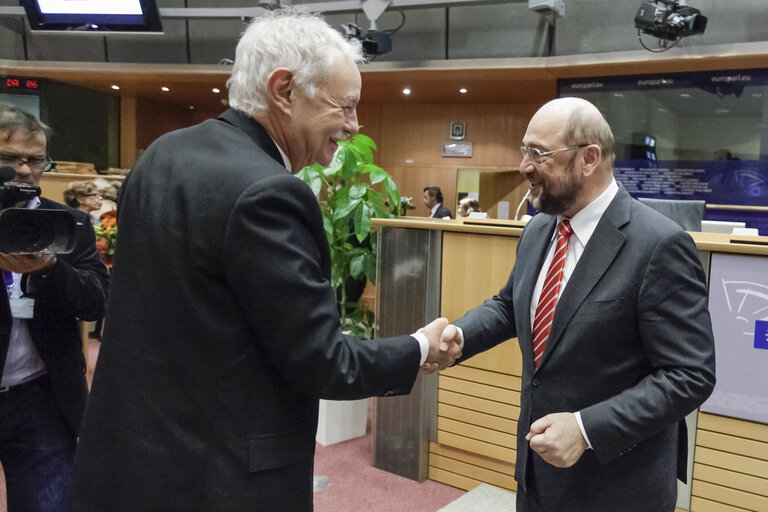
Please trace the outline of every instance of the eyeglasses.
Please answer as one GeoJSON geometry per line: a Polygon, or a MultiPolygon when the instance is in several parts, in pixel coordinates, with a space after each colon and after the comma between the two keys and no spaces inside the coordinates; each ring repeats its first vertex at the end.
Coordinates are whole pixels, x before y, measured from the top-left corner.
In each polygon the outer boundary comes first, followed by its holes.
{"type": "Polygon", "coordinates": [[[40,158],[31,157],[23,158],[20,155],[7,153],[0,153],[0,166],[5,165],[11,166],[15,168],[19,168],[23,165],[28,165],[32,170],[41,171],[49,171],[56,167],[56,163],[48,157],[40,158]]]}
{"type": "Polygon", "coordinates": [[[567,150],[585,147],[591,144],[580,144],[572,146],[560,148],[548,151],[541,151],[539,148],[522,145],[520,147],[523,157],[527,156],[535,163],[540,164],[543,160],[546,157],[559,152],[567,150]]]}

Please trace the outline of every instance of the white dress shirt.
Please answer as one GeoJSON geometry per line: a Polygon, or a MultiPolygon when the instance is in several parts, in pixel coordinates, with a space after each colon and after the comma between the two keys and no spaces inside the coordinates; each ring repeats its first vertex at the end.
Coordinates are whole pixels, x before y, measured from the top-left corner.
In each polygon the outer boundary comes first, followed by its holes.
{"type": "MultiPolygon", "coordinates": [[[[570,277],[587,244],[603,215],[618,191],[618,186],[614,178],[608,187],[592,202],[574,215],[570,220],[573,231],[569,238],[562,281],[558,295],[558,299],[566,287],[570,277]]],[[[553,259],[556,247],[555,241],[558,232],[556,228],[551,239],[549,249],[535,286],[531,302],[531,325],[532,333],[536,310],[541,294],[548,269],[553,259]]],[[[579,411],[576,411],[575,417],[584,438],[590,448],[592,447],[583,425],[579,411]]],[[[564,217],[558,214],[557,219],[558,224],[564,217]]]]}

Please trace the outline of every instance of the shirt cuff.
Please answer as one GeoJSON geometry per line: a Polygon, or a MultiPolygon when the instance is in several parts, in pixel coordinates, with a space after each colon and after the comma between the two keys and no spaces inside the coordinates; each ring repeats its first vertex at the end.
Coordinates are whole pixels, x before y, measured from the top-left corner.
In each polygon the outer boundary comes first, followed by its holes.
{"type": "Polygon", "coordinates": [[[429,352],[429,342],[426,336],[423,333],[417,332],[410,335],[420,344],[421,357],[420,361],[419,366],[422,366],[426,362],[429,352]]]}
{"type": "Polygon", "coordinates": [[[454,325],[456,328],[459,334],[460,340],[460,348],[463,352],[464,346],[464,338],[463,329],[459,327],[454,325]]]}
{"type": "Polygon", "coordinates": [[[592,446],[590,441],[586,433],[582,420],[580,413],[580,411],[578,411],[574,413],[575,417],[580,430],[583,437],[587,443],[588,447],[588,449],[592,449],[592,446]]]}

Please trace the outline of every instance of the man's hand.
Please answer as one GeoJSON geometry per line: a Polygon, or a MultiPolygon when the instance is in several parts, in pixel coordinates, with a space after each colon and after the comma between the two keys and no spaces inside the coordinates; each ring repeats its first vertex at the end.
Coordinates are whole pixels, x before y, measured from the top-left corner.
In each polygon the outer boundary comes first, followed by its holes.
{"type": "Polygon", "coordinates": [[[21,254],[9,254],[0,252],[0,269],[7,270],[19,274],[41,273],[53,267],[57,260],[55,254],[49,253],[21,254]]]}
{"type": "Polygon", "coordinates": [[[544,460],[555,467],[566,468],[573,466],[579,459],[588,446],[583,436],[573,413],[554,413],[543,417],[533,423],[525,439],[529,441],[531,449],[538,453],[544,460]]]}
{"type": "Polygon", "coordinates": [[[438,370],[442,370],[454,364],[455,360],[461,356],[460,339],[454,325],[448,325],[447,319],[443,318],[439,318],[418,331],[423,333],[428,337],[430,344],[429,354],[425,363],[421,368],[425,373],[433,373],[438,370]]]}

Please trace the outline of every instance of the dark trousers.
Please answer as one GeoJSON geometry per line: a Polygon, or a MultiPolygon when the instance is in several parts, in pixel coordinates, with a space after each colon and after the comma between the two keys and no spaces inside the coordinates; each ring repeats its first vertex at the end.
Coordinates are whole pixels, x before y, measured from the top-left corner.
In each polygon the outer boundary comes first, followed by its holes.
{"type": "Polygon", "coordinates": [[[0,393],[0,458],[5,474],[8,502],[8,512],[57,512],[63,510],[69,492],[76,441],[76,437],[67,424],[55,400],[49,379],[44,376],[0,393]]]}

